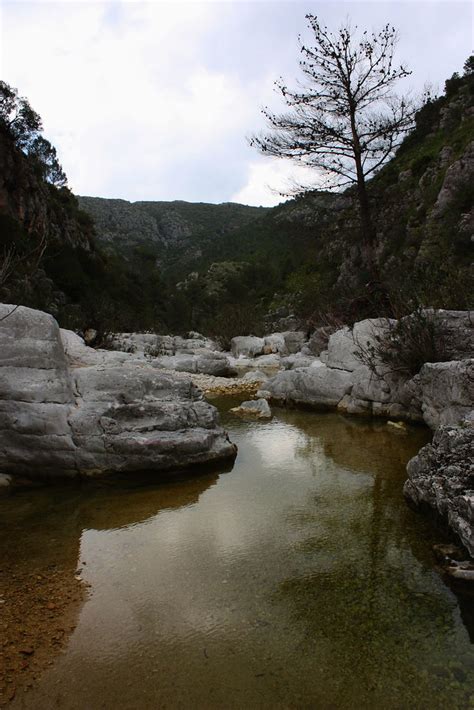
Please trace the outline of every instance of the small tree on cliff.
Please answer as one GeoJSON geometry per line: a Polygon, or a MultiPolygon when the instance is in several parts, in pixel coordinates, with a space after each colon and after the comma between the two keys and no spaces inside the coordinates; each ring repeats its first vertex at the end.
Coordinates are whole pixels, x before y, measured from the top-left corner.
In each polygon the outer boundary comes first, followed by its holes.
{"type": "Polygon", "coordinates": [[[0,81],[0,129],[6,133],[19,149],[29,156],[43,180],[57,187],[64,187],[67,183],[67,179],[57,157],[56,149],[39,133],[42,129],[42,122],[39,114],[34,111],[26,98],[19,96],[17,90],[3,81],[0,81]]]}
{"type": "Polygon", "coordinates": [[[67,183],[67,178],[58,160],[56,150],[47,139],[42,136],[37,136],[28,147],[28,154],[35,162],[43,180],[57,187],[64,187],[67,183]]]}
{"type": "Polygon", "coordinates": [[[267,133],[253,136],[249,142],[266,155],[288,158],[300,164],[314,168],[325,179],[323,186],[328,189],[335,189],[356,183],[361,226],[361,237],[366,264],[373,271],[375,267],[374,260],[375,229],[371,214],[366,182],[393,154],[406,132],[412,127],[415,109],[408,100],[397,96],[393,92],[394,84],[411,73],[403,65],[395,66],[393,60],[397,37],[396,29],[388,25],[375,33],[359,32],[347,24],[334,33],[321,24],[315,15],[307,14],[306,18],[313,35],[313,46],[307,46],[300,41],[302,58],[299,63],[304,79],[297,90],[291,90],[282,79],[274,83],[290,110],[286,113],[272,113],[266,108],[262,110],[271,130],[267,133]]]}
{"type": "Polygon", "coordinates": [[[26,98],[18,96],[17,90],[9,85],[5,81],[0,81],[0,129],[4,130],[14,141],[17,146],[24,151],[39,134],[42,128],[42,124],[40,116],[33,110],[26,98]]]}

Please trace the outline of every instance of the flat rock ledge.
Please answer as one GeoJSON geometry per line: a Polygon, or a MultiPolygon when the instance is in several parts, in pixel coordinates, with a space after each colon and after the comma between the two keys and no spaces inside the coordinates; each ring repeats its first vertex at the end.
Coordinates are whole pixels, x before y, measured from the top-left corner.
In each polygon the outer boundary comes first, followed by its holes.
{"type": "Polygon", "coordinates": [[[82,339],[70,331],[62,331],[52,316],[29,308],[0,304],[0,470],[4,477],[36,479],[101,475],[114,472],[165,471],[187,468],[235,458],[236,448],[220,425],[217,410],[204,400],[202,393],[188,377],[176,377],[152,367],[146,358],[132,353],[97,351],[87,347],[82,339]]]}

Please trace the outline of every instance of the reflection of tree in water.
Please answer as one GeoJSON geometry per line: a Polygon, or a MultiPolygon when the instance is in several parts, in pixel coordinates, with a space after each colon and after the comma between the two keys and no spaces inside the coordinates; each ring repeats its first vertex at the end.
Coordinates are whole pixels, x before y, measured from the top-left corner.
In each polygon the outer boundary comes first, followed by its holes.
{"type": "MultiPolygon", "coordinates": [[[[337,439],[334,435],[335,415],[307,417],[292,412],[289,423],[298,425],[307,435],[297,452],[312,468],[315,484],[306,508],[290,511],[291,524],[301,531],[294,550],[300,559],[295,568],[303,572],[283,582],[274,602],[283,604],[302,631],[305,651],[338,669],[348,686],[358,686],[356,698],[365,692],[371,701],[386,687],[406,698],[405,677],[415,674],[421,699],[424,691],[431,697],[434,689],[442,695],[457,680],[456,671],[446,670],[446,658],[472,654],[461,626],[457,622],[457,603],[433,570],[430,537],[433,542],[433,525],[409,510],[402,497],[405,464],[428,438],[422,428],[408,437],[389,430],[385,424],[376,424],[337,418],[337,439]]],[[[465,693],[474,691],[473,674],[459,692],[459,702],[466,702],[465,693]]]]}
{"type": "Polygon", "coordinates": [[[81,535],[84,529],[110,529],[123,527],[147,520],[163,511],[195,504],[202,493],[215,484],[218,477],[216,473],[184,480],[176,480],[166,483],[136,487],[136,481],[121,482],[104,480],[83,486],[61,486],[23,492],[0,501],[0,596],[2,600],[0,623],[2,642],[0,649],[0,704],[14,697],[17,688],[30,684],[61,650],[74,630],[85,595],[85,590],[76,573],[80,564],[79,556],[81,535]]]}

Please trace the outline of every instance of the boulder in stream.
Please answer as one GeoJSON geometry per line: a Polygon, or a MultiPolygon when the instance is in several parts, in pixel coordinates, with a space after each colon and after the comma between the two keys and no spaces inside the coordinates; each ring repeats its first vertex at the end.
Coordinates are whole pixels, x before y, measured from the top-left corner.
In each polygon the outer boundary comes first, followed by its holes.
{"type": "Polygon", "coordinates": [[[237,407],[232,408],[230,411],[239,416],[260,419],[272,419],[272,413],[269,405],[266,399],[261,398],[254,400],[244,401],[237,407]]]}
{"type": "Polygon", "coordinates": [[[155,471],[180,469],[235,457],[236,449],[219,424],[217,410],[205,401],[190,379],[163,373],[150,366],[144,356],[93,350],[72,333],[61,331],[52,316],[32,309],[0,304],[0,469],[2,473],[34,479],[99,475],[112,472],[155,471]]]}

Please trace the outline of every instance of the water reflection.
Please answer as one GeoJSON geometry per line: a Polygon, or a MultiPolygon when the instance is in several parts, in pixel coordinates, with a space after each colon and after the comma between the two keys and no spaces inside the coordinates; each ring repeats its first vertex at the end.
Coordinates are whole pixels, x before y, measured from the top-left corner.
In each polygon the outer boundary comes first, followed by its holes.
{"type": "Polygon", "coordinates": [[[85,562],[84,575],[92,589],[65,653],[44,677],[36,691],[15,699],[15,707],[47,708],[252,707],[467,707],[474,690],[474,655],[455,598],[432,567],[431,544],[440,537],[430,523],[406,508],[401,492],[405,462],[428,437],[421,428],[402,435],[383,424],[369,424],[332,415],[279,411],[271,423],[248,423],[223,415],[240,450],[233,472],[131,490],[108,486],[69,493],[48,491],[0,506],[26,538],[26,553],[15,543],[17,552],[27,565],[34,555],[49,557],[55,539],[67,555],[85,562]]]}

